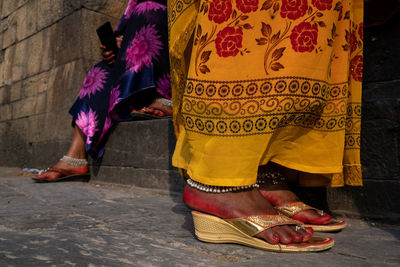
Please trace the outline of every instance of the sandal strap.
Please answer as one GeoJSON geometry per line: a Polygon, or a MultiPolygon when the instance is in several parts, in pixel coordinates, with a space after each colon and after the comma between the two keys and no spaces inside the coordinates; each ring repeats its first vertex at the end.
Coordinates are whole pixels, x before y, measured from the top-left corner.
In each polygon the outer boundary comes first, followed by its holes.
{"type": "Polygon", "coordinates": [[[274,207],[276,210],[285,215],[289,217],[291,217],[302,211],[309,210],[315,210],[318,214],[322,215],[323,213],[323,211],[316,208],[310,206],[302,202],[294,202],[292,203],[280,206],[274,207]]]}
{"type": "Polygon", "coordinates": [[[257,235],[257,234],[275,226],[284,225],[294,225],[302,227],[303,223],[296,220],[291,219],[288,217],[281,214],[276,215],[255,215],[242,218],[229,219],[225,219],[226,222],[232,225],[248,235],[253,236],[257,235]]]}

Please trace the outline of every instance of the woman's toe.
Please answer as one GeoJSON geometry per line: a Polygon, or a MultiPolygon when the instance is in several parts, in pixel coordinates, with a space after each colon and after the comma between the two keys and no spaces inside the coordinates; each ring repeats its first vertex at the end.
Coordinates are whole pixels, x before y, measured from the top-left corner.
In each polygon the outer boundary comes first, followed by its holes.
{"type": "Polygon", "coordinates": [[[257,235],[257,237],[263,239],[269,243],[274,244],[276,244],[280,242],[279,237],[272,229],[268,229],[264,231],[257,235]]]}
{"type": "Polygon", "coordinates": [[[283,227],[277,226],[276,226],[271,229],[278,235],[280,242],[280,243],[287,244],[293,243],[293,239],[290,234],[286,231],[285,231],[283,227]]]}
{"type": "Polygon", "coordinates": [[[300,231],[297,231],[295,227],[283,226],[285,227],[282,227],[291,237],[294,243],[299,243],[303,241],[303,236],[300,231]]]}

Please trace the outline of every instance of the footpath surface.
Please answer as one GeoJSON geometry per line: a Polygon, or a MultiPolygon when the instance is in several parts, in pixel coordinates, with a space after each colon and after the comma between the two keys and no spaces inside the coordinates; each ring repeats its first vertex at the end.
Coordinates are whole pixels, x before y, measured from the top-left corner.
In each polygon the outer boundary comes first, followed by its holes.
{"type": "Polygon", "coordinates": [[[336,246],[326,252],[306,254],[301,253],[274,253],[232,244],[211,244],[197,241],[194,235],[190,212],[182,203],[179,194],[161,190],[154,190],[105,184],[72,182],[41,184],[33,183],[29,177],[18,176],[18,169],[0,168],[0,266],[230,266],[400,266],[400,226],[386,225],[358,220],[348,219],[349,227],[340,233],[329,233],[336,241],[336,246]]]}

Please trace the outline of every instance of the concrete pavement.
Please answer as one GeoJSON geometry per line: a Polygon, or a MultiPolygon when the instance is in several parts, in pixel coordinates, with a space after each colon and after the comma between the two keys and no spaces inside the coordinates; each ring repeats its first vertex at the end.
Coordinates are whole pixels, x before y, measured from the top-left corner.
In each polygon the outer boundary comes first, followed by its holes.
{"type": "Polygon", "coordinates": [[[309,254],[291,254],[273,253],[231,244],[213,244],[198,242],[194,236],[190,211],[182,204],[179,194],[167,191],[109,184],[71,182],[42,184],[33,183],[29,177],[19,176],[19,169],[0,168],[0,266],[295,266],[400,266],[400,226],[379,224],[348,218],[349,227],[340,233],[329,233],[336,241],[335,247],[326,252],[309,254]]]}

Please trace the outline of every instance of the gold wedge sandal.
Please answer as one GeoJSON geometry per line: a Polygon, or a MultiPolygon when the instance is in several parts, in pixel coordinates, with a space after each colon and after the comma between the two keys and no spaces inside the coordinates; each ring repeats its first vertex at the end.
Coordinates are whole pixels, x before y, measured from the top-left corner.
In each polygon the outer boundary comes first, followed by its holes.
{"type": "Polygon", "coordinates": [[[290,225],[303,226],[303,224],[298,221],[294,220],[282,215],[264,215],[250,216],[242,218],[228,219],[224,219],[211,215],[195,211],[192,211],[195,233],[199,240],[212,243],[233,243],[270,251],[279,252],[314,252],[326,250],[334,246],[334,239],[327,237],[312,237],[309,241],[300,243],[288,244],[271,244],[253,236],[269,228],[280,225],[290,225]]]}
{"type": "MultiPolygon", "coordinates": [[[[323,211],[310,206],[302,202],[294,202],[289,204],[281,206],[274,207],[277,211],[286,216],[290,218],[291,218],[298,213],[302,211],[309,210],[315,210],[318,214],[322,216],[324,213],[323,211]]],[[[344,229],[347,225],[346,221],[342,220],[333,219],[327,224],[304,224],[305,227],[311,227],[314,231],[319,232],[331,232],[338,231],[344,229]]]]}

